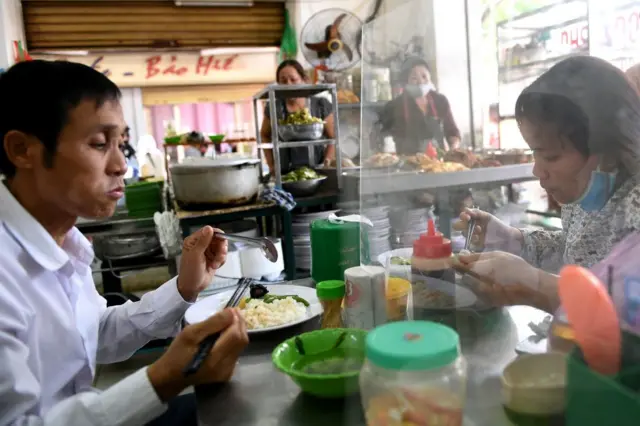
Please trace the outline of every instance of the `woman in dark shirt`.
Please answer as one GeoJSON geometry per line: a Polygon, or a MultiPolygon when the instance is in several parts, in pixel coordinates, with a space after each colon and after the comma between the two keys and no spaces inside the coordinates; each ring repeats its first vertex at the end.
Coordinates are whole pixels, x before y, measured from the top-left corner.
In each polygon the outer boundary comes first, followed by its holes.
{"type": "Polygon", "coordinates": [[[433,141],[435,146],[445,150],[458,148],[460,141],[460,133],[453,117],[448,99],[443,95],[437,92],[432,82],[429,68],[426,62],[419,58],[412,57],[406,60],[402,67],[401,80],[405,84],[403,94],[388,103],[382,112],[380,118],[383,134],[393,136],[397,153],[403,155],[412,155],[426,150],[426,143],[433,141]]]}
{"type": "MultiPolygon", "coordinates": [[[[334,139],[334,119],[333,108],[330,102],[324,98],[316,97],[309,98],[290,98],[276,101],[278,119],[284,119],[289,115],[308,107],[311,115],[324,120],[324,134],[327,139],[334,139]]],[[[301,64],[294,60],[285,60],[278,67],[276,74],[276,80],[278,84],[292,85],[303,84],[308,80],[301,64]]],[[[280,148],[280,154],[281,172],[285,173],[296,168],[309,165],[309,152],[307,147],[297,147],[295,148],[280,148]]],[[[331,145],[326,147],[316,145],[314,149],[316,162],[328,164],[335,158],[335,146],[331,145]]],[[[264,112],[264,117],[261,128],[261,138],[264,143],[271,141],[271,123],[269,106],[267,105],[264,112]]],[[[274,175],[274,159],[272,150],[265,150],[265,156],[271,175],[274,175]]]]}

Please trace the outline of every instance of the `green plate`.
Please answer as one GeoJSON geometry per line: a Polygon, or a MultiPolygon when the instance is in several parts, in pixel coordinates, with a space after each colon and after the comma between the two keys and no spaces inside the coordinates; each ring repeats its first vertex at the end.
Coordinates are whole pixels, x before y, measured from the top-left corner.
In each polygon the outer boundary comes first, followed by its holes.
{"type": "Polygon", "coordinates": [[[209,135],[209,138],[211,142],[215,143],[219,143],[223,141],[225,137],[225,135],[223,134],[218,134],[214,135],[209,135]]]}
{"type": "Polygon", "coordinates": [[[323,398],[340,398],[359,392],[359,370],[352,370],[347,372],[324,374],[315,374],[307,372],[310,364],[315,363],[323,363],[328,359],[342,358],[347,360],[351,363],[361,364],[365,357],[365,343],[367,331],[358,329],[325,329],[306,333],[299,336],[302,341],[306,355],[301,355],[298,351],[295,344],[295,338],[291,338],[281,343],[272,353],[272,360],[277,369],[290,377],[304,392],[323,398]],[[347,332],[347,337],[337,350],[331,350],[338,338],[343,332],[347,332]]]}

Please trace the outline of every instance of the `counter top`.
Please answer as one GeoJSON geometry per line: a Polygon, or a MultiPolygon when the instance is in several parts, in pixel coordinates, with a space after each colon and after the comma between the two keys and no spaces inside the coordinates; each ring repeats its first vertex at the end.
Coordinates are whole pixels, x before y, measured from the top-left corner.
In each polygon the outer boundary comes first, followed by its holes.
{"type": "MultiPolygon", "coordinates": [[[[271,353],[277,344],[291,336],[317,328],[318,322],[313,320],[303,325],[268,334],[252,336],[250,345],[240,360],[232,381],[227,385],[200,387],[196,389],[199,422],[200,426],[242,426],[246,425],[275,426],[322,426],[331,425],[366,426],[359,396],[341,400],[322,400],[301,393],[299,389],[289,378],[275,369],[271,361],[271,353]]],[[[461,334],[462,350],[469,364],[468,379],[468,395],[465,408],[465,426],[500,426],[509,424],[502,410],[500,376],[503,369],[516,356],[515,349],[517,343],[534,334],[527,325],[531,321],[540,322],[547,314],[533,308],[519,306],[501,310],[494,310],[488,315],[495,316],[490,327],[485,327],[484,331],[464,326],[459,327],[465,330],[475,329],[473,333],[461,334]]]]}

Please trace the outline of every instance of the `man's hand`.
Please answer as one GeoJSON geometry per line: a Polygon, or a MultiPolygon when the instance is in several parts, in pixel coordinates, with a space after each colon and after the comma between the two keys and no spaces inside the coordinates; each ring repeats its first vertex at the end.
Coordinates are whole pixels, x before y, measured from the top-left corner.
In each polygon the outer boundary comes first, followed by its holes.
{"type": "Polygon", "coordinates": [[[222,232],[209,226],[205,226],[195,233],[186,238],[184,242],[179,274],[177,284],[179,292],[185,301],[194,301],[200,292],[210,285],[216,270],[224,264],[226,260],[228,244],[226,240],[214,237],[214,232],[222,232]]]}
{"type": "Polygon", "coordinates": [[[188,386],[209,383],[218,383],[230,381],[239,357],[249,341],[245,323],[238,311],[234,309],[226,309],[203,322],[186,327],[174,340],[166,352],[154,363],[148,368],[147,373],[150,381],[161,400],[165,402],[176,396],[188,386]],[[187,378],[183,377],[183,371],[190,362],[198,350],[200,343],[208,336],[221,331],[221,335],[197,373],[187,378]]]}

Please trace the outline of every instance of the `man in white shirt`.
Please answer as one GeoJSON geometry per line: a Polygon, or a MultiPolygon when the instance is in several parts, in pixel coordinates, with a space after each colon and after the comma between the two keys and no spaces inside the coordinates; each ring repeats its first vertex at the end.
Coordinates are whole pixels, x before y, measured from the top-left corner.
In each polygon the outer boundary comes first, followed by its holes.
{"type": "MultiPolygon", "coordinates": [[[[106,217],[113,214],[117,200],[123,196],[123,177],[127,167],[121,150],[125,125],[118,88],[106,77],[87,66],[66,62],[33,61],[17,64],[0,76],[0,172],[7,180],[0,182],[0,354],[0,425],[51,425],[55,426],[116,425],[145,425],[163,413],[168,403],[187,387],[195,384],[228,381],[238,358],[248,342],[245,324],[236,310],[228,310],[202,323],[179,330],[183,314],[226,259],[226,242],[213,237],[213,229],[207,226],[185,240],[180,274],[137,302],[109,308],[95,288],[89,266],[94,256],[90,243],[74,226],[78,217],[106,217]],[[117,362],[126,359],[152,339],[176,336],[166,352],[154,363],[100,393],[91,388],[97,363],[117,362]],[[222,333],[199,372],[185,379],[182,372],[205,337],[216,332],[222,333]]],[[[185,424],[175,418],[172,424],[185,424]]]]}

